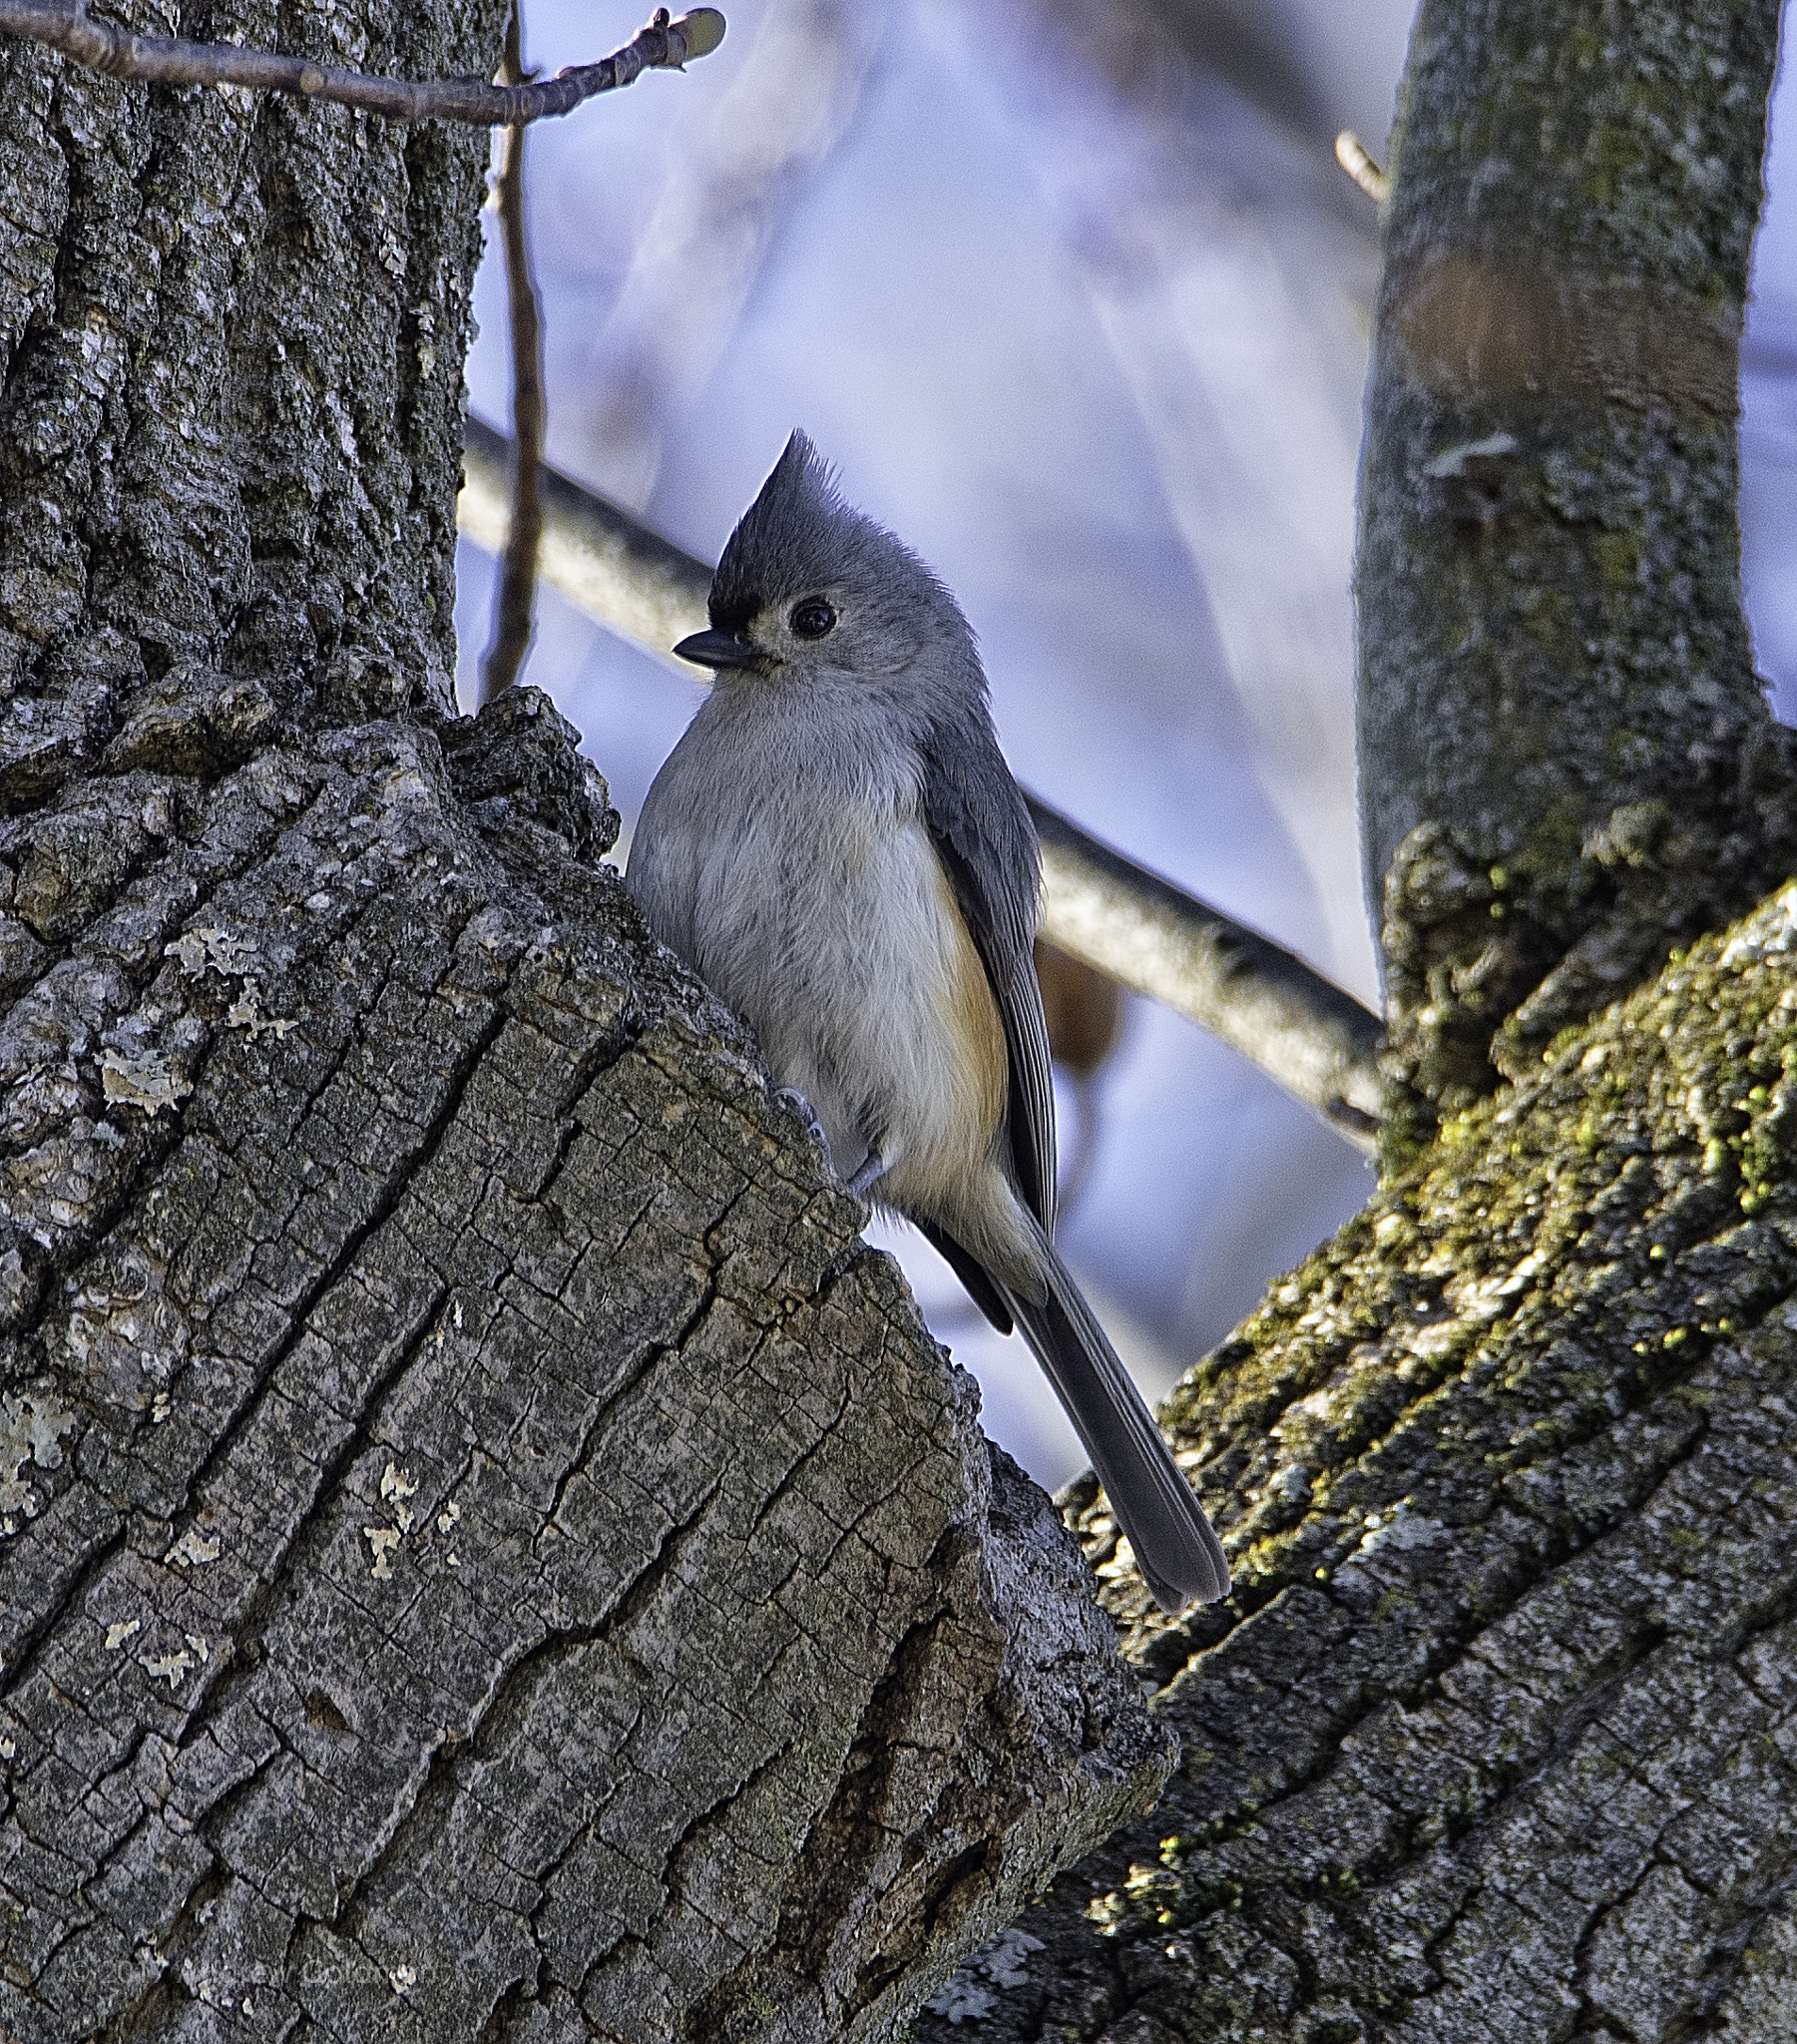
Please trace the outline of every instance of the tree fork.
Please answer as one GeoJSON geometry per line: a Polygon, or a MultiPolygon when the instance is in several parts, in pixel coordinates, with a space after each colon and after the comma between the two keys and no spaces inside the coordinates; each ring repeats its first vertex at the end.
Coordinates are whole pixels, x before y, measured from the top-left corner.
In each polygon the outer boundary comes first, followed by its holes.
{"type": "Polygon", "coordinates": [[[1384,1140],[1394,1162],[1413,1153],[1435,1122],[1532,1066],[1555,1037],[1656,970],[1670,946],[1727,920],[1797,867],[1791,741],[1770,719],[1753,668],[1740,597],[1736,433],[1738,352],[1780,10],[1773,0],[1704,7],[1564,0],[1549,7],[1431,0],[1416,27],[1392,163],[1361,491],[1359,739],[1367,888],[1384,906],[1394,1089],[1384,1140]]]}

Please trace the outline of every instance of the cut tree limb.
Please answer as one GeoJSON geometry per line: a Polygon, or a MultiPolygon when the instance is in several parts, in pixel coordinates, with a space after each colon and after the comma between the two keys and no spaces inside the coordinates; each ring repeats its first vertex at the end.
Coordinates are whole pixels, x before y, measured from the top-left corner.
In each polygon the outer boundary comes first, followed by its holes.
{"type": "MultiPolygon", "coordinates": [[[[5,1469],[1,1862],[15,1908],[0,1939],[0,2021],[20,2041],[186,2031],[209,2002],[345,2037],[471,2037],[535,2011],[583,2036],[737,2034],[797,2039],[883,2035],[932,1973],[1156,1790],[1172,1749],[1143,1713],[1070,1539],[1045,1500],[977,1432],[977,1394],[924,1332],[891,1262],[858,1242],[861,1215],[774,1101],[738,1025],[653,945],[602,854],[617,820],[547,701],[527,689],[444,735],[373,725],[270,751],[210,786],[140,771],[77,796],[89,824],[164,797],[184,823],[10,1013],[5,1044],[65,1042],[92,1115],[7,1163],[8,1222],[32,1241],[0,1416],[5,1469]]],[[[42,867],[52,816],[14,822],[4,849],[42,867]]]]}

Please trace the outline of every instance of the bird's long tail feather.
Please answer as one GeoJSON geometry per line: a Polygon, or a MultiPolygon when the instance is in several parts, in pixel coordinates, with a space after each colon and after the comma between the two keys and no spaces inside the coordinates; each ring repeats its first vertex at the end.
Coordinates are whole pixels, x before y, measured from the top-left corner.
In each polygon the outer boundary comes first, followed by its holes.
{"type": "Polygon", "coordinates": [[[1001,1285],[1005,1302],[1041,1362],[1086,1449],[1153,1597],[1164,1610],[1177,1611],[1193,1601],[1211,1602],[1228,1594],[1231,1574],[1221,1545],[1127,1371],[1105,1334],[1078,1285],[1045,1236],[1038,1239],[1049,1295],[1040,1305],[1001,1285]]]}

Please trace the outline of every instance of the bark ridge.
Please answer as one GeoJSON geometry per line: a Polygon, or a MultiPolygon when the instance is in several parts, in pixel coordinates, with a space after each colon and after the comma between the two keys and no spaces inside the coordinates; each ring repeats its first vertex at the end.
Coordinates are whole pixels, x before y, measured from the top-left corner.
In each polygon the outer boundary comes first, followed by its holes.
{"type": "Polygon", "coordinates": [[[887,2035],[925,1986],[1071,1855],[1151,1797],[1170,1761],[1050,1506],[977,1432],[977,1392],[925,1334],[891,1262],[858,1242],[861,1213],[768,1090],[744,1030],[653,943],[601,853],[618,820],[547,700],[515,690],[472,726],[363,725],[269,750],[211,783],[142,767],[80,782],[5,828],[12,911],[51,962],[0,1023],[8,1295],[0,1426],[1,2021],[15,2037],[785,2038],[887,2035]]]}

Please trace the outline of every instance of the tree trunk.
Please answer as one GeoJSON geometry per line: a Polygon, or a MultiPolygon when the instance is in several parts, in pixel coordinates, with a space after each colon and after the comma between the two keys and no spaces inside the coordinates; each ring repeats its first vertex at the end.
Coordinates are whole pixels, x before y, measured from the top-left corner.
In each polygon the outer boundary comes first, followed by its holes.
{"type": "MultiPolygon", "coordinates": [[[[451,569],[461,373],[486,138],[224,91],[148,92],[0,47],[0,2027],[12,2038],[875,2038],[1063,1862],[1148,1801],[1172,1761],[1048,1502],[979,1436],[973,1386],[926,1336],[892,1264],[859,1243],[860,1213],[766,1083],[743,1028],[651,942],[603,854],[617,818],[546,701],[514,692],[473,725],[452,723],[451,569]]],[[[415,76],[490,70],[504,10],[414,7],[283,16],[308,53],[415,76]]],[[[267,10],[233,24],[251,42],[276,38],[267,10]]]]}
{"type": "Polygon", "coordinates": [[[1414,43],[1395,158],[1363,469],[1359,718],[1364,847],[1370,893],[1383,902],[1396,1087],[1386,1149],[1399,1162],[1448,1115],[1534,1066],[1553,1037],[1656,971],[1671,946],[1728,920],[1797,866],[1790,743],[1769,723],[1740,604],[1736,434],[1738,352],[1780,10],[1776,0],[1735,0],[1712,8],[1565,0],[1546,6],[1458,3],[1426,6],[1414,43]]]}
{"type": "MultiPolygon", "coordinates": [[[[1170,1414],[1224,1513],[1241,1583],[1232,1609],[1169,1627],[1125,1579],[1110,1595],[1184,1752],[1162,1806],[1061,1881],[1018,1928],[1047,1947],[1006,1965],[1010,1988],[969,1967],[941,2003],[992,2002],[980,2044],[1049,2040],[1463,2044],[1499,2039],[1783,2044],[1797,2000],[1797,1468],[1788,1445],[1796,1401],[1797,888],[1594,1024],[1527,1085],[1482,1108],[1289,1280],[1175,1395],[1170,1414]]],[[[968,2034],[935,2015],[914,2026],[929,2044],[968,2034]]]]}
{"type": "Polygon", "coordinates": [[[1176,1391],[1168,1414],[1237,1561],[1238,1595],[1194,1622],[1168,1625],[1106,1559],[1115,1534],[1090,1483],[1074,1500],[1127,1643],[1183,1753],[1163,1804],[1067,1875],[914,2024],[916,2044],[974,2035],[985,2044],[1351,2044],[1783,2042],[1797,2007],[1797,886],[1783,890],[1727,935],[1698,938],[1796,867],[1788,740],[1765,716],[1738,603],[1732,381],[1778,9],[1571,1],[1427,0],[1415,37],[1397,153],[1363,482],[1361,746],[1370,876],[1386,888],[1398,1103],[1391,1175],[1377,1199],[1176,1391]]]}

